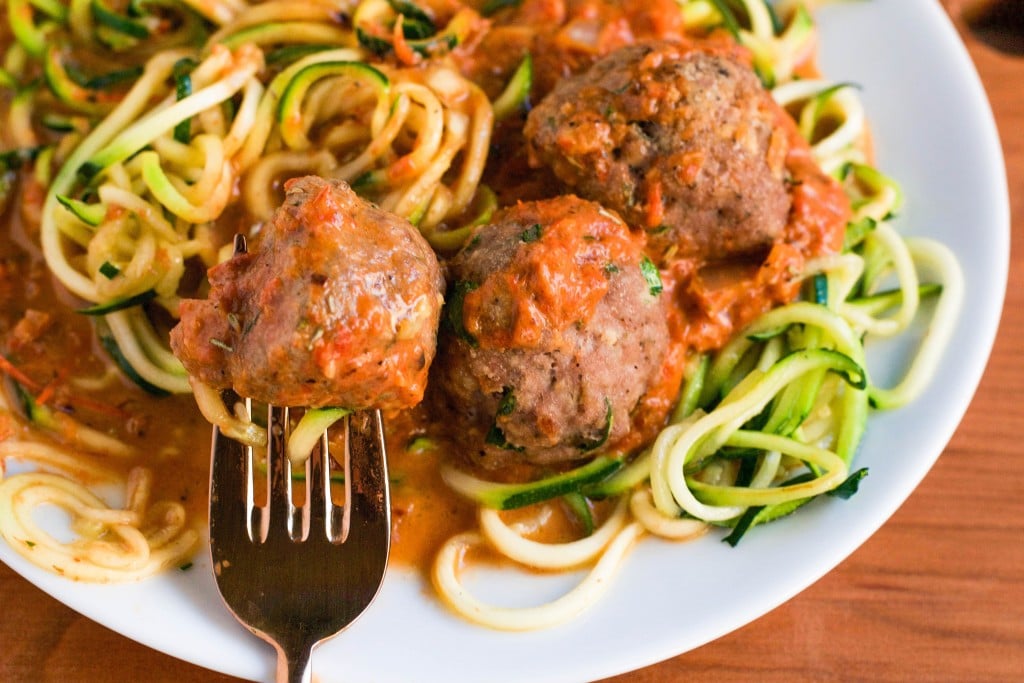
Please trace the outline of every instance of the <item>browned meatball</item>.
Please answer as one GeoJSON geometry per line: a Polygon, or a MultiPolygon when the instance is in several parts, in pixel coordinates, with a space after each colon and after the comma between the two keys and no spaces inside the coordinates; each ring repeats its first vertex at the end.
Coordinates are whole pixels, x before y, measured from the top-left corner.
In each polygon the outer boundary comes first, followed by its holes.
{"type": "Polygon", "coordinates": [[[648,231],[650,251],[659,261],[673,246],[679,256],[718,260],[760,252],[784,231],[790,204],[784,177],[784,164],[788,145],[786,134],[775,126],[779,110],[751,68],[724,49],[706,45],[701,48],[669,42],[651,42],[624,47],[599,61],[584,73],[562,81],[530,114],[525,129],[533,164],[545,164],[574,191],[619,212],[631,226],[648,231]]]}
{"type": "Polygon", "coordinates": [[[630,430],[630,415],[659,368],[667,347],[668,331],[657,270],[643,255],[643,243],[620,219],[593,203],[572,196],[522,204],[500,211],[491,224],[482,227],[450,264],[451,287],[442,330],[439,354],[431,375],[431,391],[453,430],[481,464],[491,468],[523,460],[539,464],[577,460],[614,445],[630,430]]]}
{"type": "Polygon", "coordinates": [[[171,332],[172,349],[191,374],[218,388],[232,388],[239,394],[277,405],[396,409],[420,403],[435,350],[443,287],[439,265],[430,247],[411,224],[360,199],[345,184],[311,176],[287,182],[285,203],[261,232],[254,249],[209,270],[210,298],[182,302],[180,323],[171,332]]]}

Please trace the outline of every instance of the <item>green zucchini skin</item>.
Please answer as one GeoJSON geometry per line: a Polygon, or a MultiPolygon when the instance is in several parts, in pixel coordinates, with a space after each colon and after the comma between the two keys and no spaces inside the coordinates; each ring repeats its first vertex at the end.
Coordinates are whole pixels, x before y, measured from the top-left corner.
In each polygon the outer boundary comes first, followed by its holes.
{"type": "Polygon", "coordinates": [[[144,304],[156,298],[156,290],[150,289],[135,295],[95,305],[77,310],[77,312],[84,315],[95,316],[102,315],[144,304]]]}
{"type": "Polygon", "coordinates": [[[99,337],[101,345],[108,354],[117,365],[124,375],[129,378],[132,382],[151,395],[161,397],[169,396],[170,392],[154,385],[139,375],[139,374],[124,356],[112,334],[106,333],[102,333],[99,337]]]}
{"type": "Polygon", "coordinates": [[[86,224],[95,227],[100,225],[106,215],[107,211],[106,206],[99,204],[89,204],[80,200],[75,199],[58,194],[57,198],[61,205],[86,224]]]}
{"type": "Polygon", "coordinates": [[[447,470],[446,480],[460,493],[488,507],[500,510],[509,510],[523,507],[571,494],[584,492],[589,487],[606,480],[622,467],[623,462],[620,458],[604,455],[595,458],[589,463],[568,471],[532,482],[520,484],[501,484],[483,481],[452,470],[447,470]]]}
{"type": "Polygon", "coordinates": [[[531,53],[527,53],[513,74],[504,90],[492,104],[495,120],[500,121],[510,117],[526,108],[528,104],[534,76],[533,61],[531,53]]]}

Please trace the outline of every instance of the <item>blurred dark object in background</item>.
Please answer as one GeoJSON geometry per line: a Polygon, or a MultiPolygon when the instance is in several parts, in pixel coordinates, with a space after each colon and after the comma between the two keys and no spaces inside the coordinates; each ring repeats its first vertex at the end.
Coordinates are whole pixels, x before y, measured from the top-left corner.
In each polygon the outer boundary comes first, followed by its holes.
{"type": "Polygon", "coordinates": [[[1024,0],[979,0],[965,6],[962,12],[964,22],[975,37],[1002,52],[1018,56],[1024,56],[1024,0]]]}

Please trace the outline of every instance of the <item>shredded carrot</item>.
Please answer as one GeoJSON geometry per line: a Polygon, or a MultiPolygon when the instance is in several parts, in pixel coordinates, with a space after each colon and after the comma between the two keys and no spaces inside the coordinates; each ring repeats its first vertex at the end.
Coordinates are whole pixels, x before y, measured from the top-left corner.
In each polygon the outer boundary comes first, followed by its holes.
{"type": "Polygon", "coordinates": [[[59,380],[55,380],[49,383],[36,395],[35,400],[36,404],[43,405],[53,398],[59,380]]]}
{"type": "Polygon", "coordinates": [[[99,414],[122,419],[126,419],[131,416],[130,412],[118,407],[99,401],[81,396],[73,395],[68,397],[68,402],[76,406],[87,409],[99,414]]]}
{"type": "Polygon", "coordinates": [[[35,398],[35,402],[39,405],[43,405],[50,401],[56,394],[56,390],[60,384],[64,382],[68,373],[67,368],[61,368],[56,377],[39,391],[35,398]]]}
{"type": "MultiPolygon", "coordinates": [[[[0,372],[9,376],[20,384],[27,390],[36,393],[33,399],[38,405],[43,405],[52,399],[67,373],[65,369],[53,381],[42,387],[39,383],[30,378],[2,354],[0,354],[0,372]]],[[[71,404],[104,415],[120,419],[126,419],[131,416],[129,412],[118,407],[93,399],[76,395],[69,395],[67,401],[71,404]]]]}
{"type": "Polygon", "coordinates": [[[403,15],[399,15],[398,19],[395,23],[393,29],[392,43],[395,55],[399,62],[408,65],[415,65],[419,60],[419,56],[409,45],[405,39],[403,28],[403,15]]]}
{"type": "Polygon", "coordinates": [[[662,194],[662,184],[660,180],[655,180],[649,184],[646,200],[646,219],[648,228],[655,228],[662,224],[665,209],[662,194]]]}
{"type": "Polygon", "coordinates": [[[0,371],[8,375],[28,389],[35,390],[39,390],[39,384],[33,381],[11,362],[2,354],[0,354],[0,371]]]}

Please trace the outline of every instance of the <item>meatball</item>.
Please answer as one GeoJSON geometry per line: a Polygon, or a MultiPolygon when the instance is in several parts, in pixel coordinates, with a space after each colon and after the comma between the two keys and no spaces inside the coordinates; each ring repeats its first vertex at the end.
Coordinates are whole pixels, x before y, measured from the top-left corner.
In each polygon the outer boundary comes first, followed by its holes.
{"type": "Polygon", "coordinates": [[[492,469],[523,461],[541,464],[578,460],[613,445],[631,430],[631,414],[663,361],[669,338],[658,270],[644,257],[642,237],[631,233],[622,220],[596,204],[576,197],[562,197],[508,207],[497,214],[491,224],[479,228],[464,248],[449,262],[450,287],[437,358],[431,374],[431,401],[481,465],[492,469]]]}
{"type": "Polygon", "coordinates": [[[413,225],[360,199],[346,184],[311,176],[287,182],[285,202],[259,234],[255,248],[209,270],[209,299],[182,301],[180,322],[171,332],[171,347],[189,373],[217,388],[233,388],[238,394],[277,405],[397,409],[420,403],[434,353],[444,285],[437,258],[413,225]]]}
{"type": "Polygon", "coordinates": [[[660,262],[672,247],[678,256],[721,261],[759,254],[783,233],[791,204],[783,171],[788,145],[786,133],[775,125],[780,111],[751,68],[728,50],[709,43],[700,47],[661,41],[626,46],[602,59],[586,71],[563,81],[530,113],[525,129],[533,165],[548,165],[558,178],[580,195],[618,211],[631,226],[648,232],[650,253],[660,262]]]}

